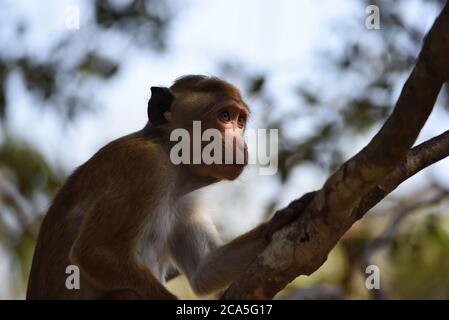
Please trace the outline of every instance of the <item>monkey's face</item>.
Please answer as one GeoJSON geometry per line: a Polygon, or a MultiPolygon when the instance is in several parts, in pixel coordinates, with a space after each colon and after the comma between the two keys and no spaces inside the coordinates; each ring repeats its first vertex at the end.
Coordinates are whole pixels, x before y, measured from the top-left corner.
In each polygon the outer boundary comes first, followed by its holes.
{"type": "MultiPolygon", "coordinates": [[[[152,87],[152,95],[148,105],[148,114],[150,123],[154,126],[167,127],[170,131],[170,135],[178,136],[180,132],[189,134],[190,149],[180,148],[182,161],[179,161],[178,153],[174,152],[176,159],[173,163],[186,165],[195,176],[210,177],[219,180],[234,180],[241,174],[247,162],[247,147],[243,137],[249,112],[247,105],[243,102],[239,90],[231,84],[217,78],[208,78],[204,76],[191,75],[178,79],[171,88],[159,87],[152,87]]],[[[171,151],[180,150],[172,145],[171,151]]]]}
{"type": "Polygon", "coordinates": [[[201,120],[202,141],[201,142],[201,164],[191,166],[196,174],[200,175],[213,177],[222,180],[234,180],[241,174],[248,161],[247,147],[243,136],[246,126],[248,115],[248,109],[243,103],[237,100],[229,100],[212,107],[201,120]]]}

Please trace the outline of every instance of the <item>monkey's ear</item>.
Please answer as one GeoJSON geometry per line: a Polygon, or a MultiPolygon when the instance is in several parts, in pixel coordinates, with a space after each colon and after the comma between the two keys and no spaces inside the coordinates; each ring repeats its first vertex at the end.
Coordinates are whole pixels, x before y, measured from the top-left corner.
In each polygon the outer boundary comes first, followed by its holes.
{"type": "Polygon", "coordinates": [[[148,116],[150,123],[156,126],[162,125],[167,123],[171,120],[163,114],[170,115],[166,112],[170,113],[172,103],[174,99],[174,96],[168,87],[151,87],[151,97],[148,103],[148,116]]]}

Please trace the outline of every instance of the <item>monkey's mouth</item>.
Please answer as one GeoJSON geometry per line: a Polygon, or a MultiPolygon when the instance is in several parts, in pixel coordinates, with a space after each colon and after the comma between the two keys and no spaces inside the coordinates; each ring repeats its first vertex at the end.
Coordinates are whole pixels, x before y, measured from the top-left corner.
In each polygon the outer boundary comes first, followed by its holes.
{"type": "MultiPolygon", "coordinates": [[[[229,165],[244,166],[248,164],[248,152],[246,147],[243,151],[232,152],[230,151],[222,151],[222,156],[219,162],[214,162],[215,164],[222,165],[229,165]],[[228,158],[226,157],[226,153],[224,152],[229,152],[228,158]],[[227,161],[227,159],[229,159],[232,161],[227,161]]],[[[213,150],[209,153],[211,158],[215,158],[215,150],[213,150]]]]}
{"type": "Polygon", "coordinates": [[[245,164],[222,164],[224,165],[219,165],[219,170],[217,170],[217,177],[224,180],[230,180],[230,181],[234,180],[240,176],[243,171],[245,164]]]}

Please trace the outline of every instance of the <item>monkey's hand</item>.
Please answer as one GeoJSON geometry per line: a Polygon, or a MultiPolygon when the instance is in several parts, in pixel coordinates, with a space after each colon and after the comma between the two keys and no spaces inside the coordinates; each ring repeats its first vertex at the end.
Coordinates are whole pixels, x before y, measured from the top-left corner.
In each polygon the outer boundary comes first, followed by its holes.
{"type": "Polygon", "coordinates": [[[314,191],[305,194],[300,198],[296,200],[291,203],[285,208],[277,211],[271,219],[266,225],[264,232],[264,236],[267,241],[270,242],[274,233],[295,220],[300,216],[315,196],[318,191],[314,191]]]}

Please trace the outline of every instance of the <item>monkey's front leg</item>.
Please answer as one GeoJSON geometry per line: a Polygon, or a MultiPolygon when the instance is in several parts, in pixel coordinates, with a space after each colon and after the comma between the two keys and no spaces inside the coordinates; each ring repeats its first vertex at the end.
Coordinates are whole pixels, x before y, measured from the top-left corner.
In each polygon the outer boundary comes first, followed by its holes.
{"type": "Polygon", "coordinates": [[[134,290],[126,289],[122,289],[124,290],[117,290],[107,293],[98,299],[101,300],[141,300],[144,298],[134,290]]]}
{"type": "Polygon", "coordinates": [[[102,299],[176,299],[176,296],[170,293],[141,261],[129,255],[122,255],[111,248],[102,247],[89,243],[89,247],[82,245],[85,239],[81,237],[77,241],[71,253],[71,259],[80,269],[84,276],[92,285],[105,293],[102,299]]]}
{"type": "MultiPolygon", "coordinates": [[[[131,207],[127,207],[120,202],[116,203],[112,201],[101,201],[85,214],[79,234],[72,247],[70,254],[70,261],[79,267],[84,277],[96,288],[102,291],[107,295],[111,293],[114,298],[114,292],[135,291],[137,296],[147,299],[177,299],[159,281],[140,258],[136,248],[139,238],[139,227],[145,219],[144,211],[135,210],[131,207]]],[[[115,297],[119,296],[118,292],[115,297]]]]}
{"type": "Polygon", "coordinates": [[[294,201],[287,207],[283,209],[276,212],[275,214],[267,224],[265,230],[264,234],[267,241],[271,241],[272,235],[277,231],[281,229],[285,226],[291,223],[299,217],[310,203],[313,199],[317,192],[318,191],[314,191],[305,194],[300,198],[294,201]]]}
{"type": "Polygon", "coordinates": [[[85,245],[86,238],[82,237],[77,239],[70,256],[72,262],[78,266],[84,276],[93,286],[102,291],[105,292],[105,296],[99,298],[112,299],[160,299],[169,300],[176,299],[176,296],[169,292],[150,271],[145,264],[131,254],[117,251],[117,248],[108,248],[94,244],[90,241],[85,245]]]}

